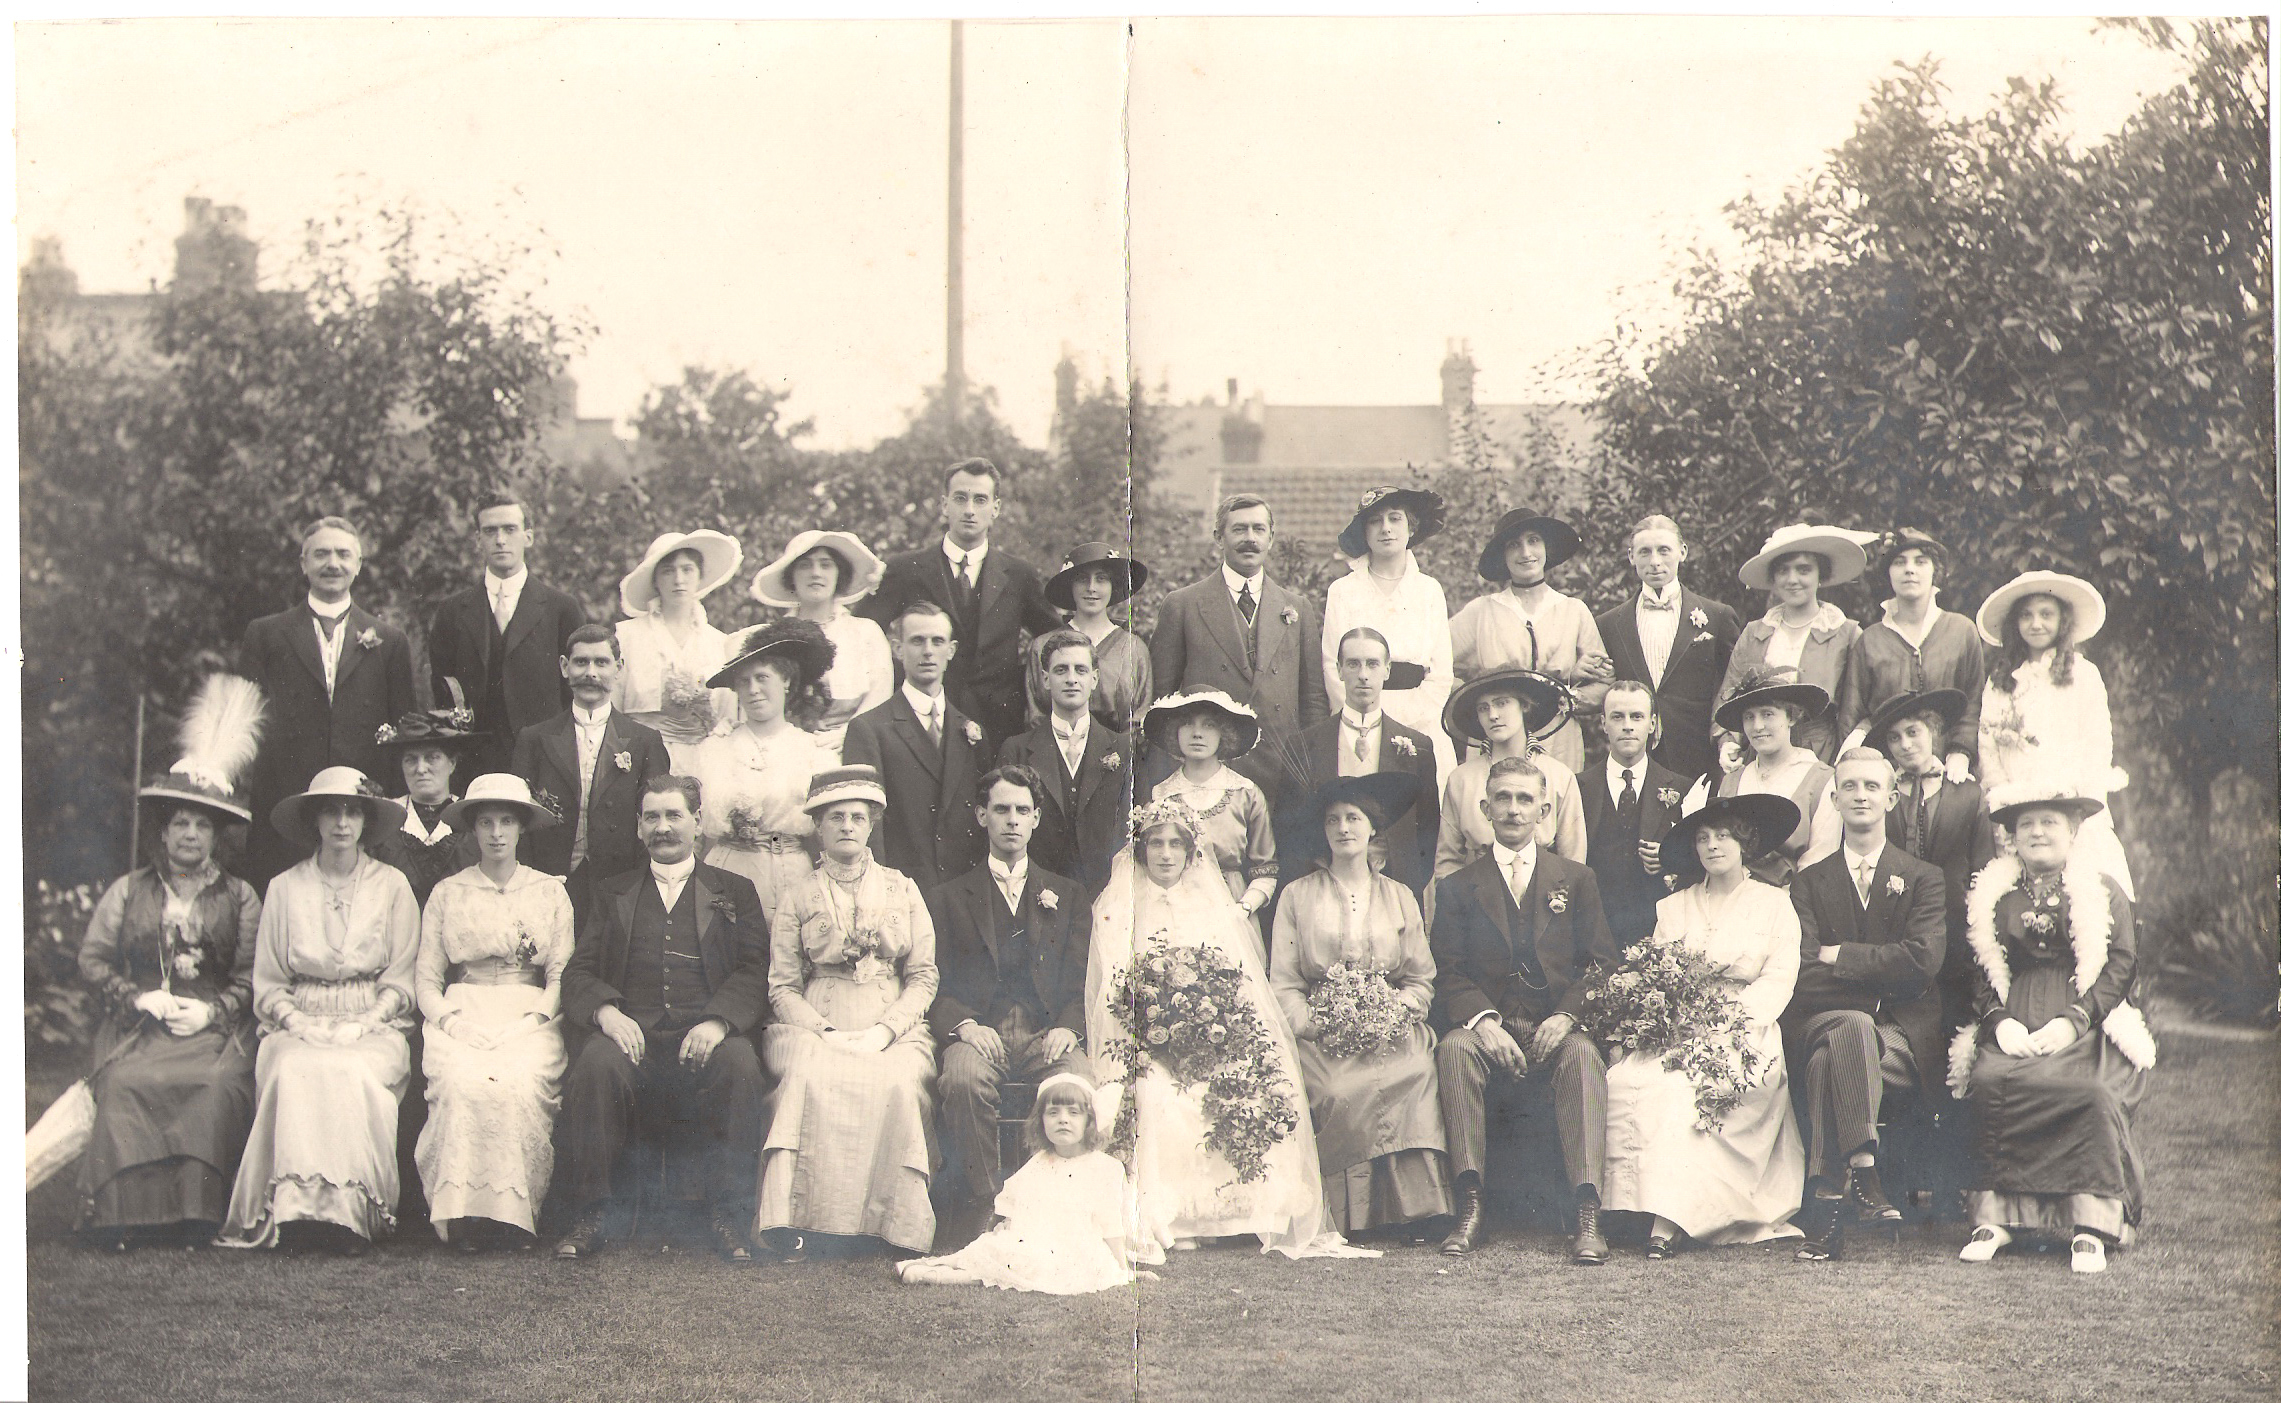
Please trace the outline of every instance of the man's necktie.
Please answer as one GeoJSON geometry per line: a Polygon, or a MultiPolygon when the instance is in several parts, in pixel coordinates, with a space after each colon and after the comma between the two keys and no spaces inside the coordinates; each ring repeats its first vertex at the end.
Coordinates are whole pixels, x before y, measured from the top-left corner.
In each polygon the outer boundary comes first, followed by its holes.
{"type": "Polygon", "coordinates": [[[346,613],[339,615],[326,616],[321,614],[316,616],[324,637],[329,642],[333,639],[346,613]]]}
{"type": "Polygon", "coordinates": [[[1342,718],[1342,725],[1353,732],[1352,750],[1356,760],[1360,761],[1367,757],[1366,743],[1370,734],[1380,723],[1374,722],[1367,726],[1359,725],[1352,721],[1342,718]]]}
{"type": "Polygon", "coordinates": [[[503,588],[494,592],[492,600],[492,612],[495,622],[503,634],[512,616],[506,607],[506,598],[503,588]]]}
{"type": "Polygon", "coordinates": [[[1631,769],[1627,767],[1622,772],[1622,789],[1618,797],[1617,810],[1620,821],[1629,824],[1636,824],[1637,796],[1631,769]]]}
{"type": "Polygon", "coordinates": [[[1239,591],[1237,605],[1247,625],[1255,621],[1257,606],[1257,601],[1251,591],[1248,581],[1239,591]]]}
{"type": "Polygon", "coordinates": [[[931,707],[923,719],[930,741],[939,746],[942,737],[940,721],[940,707],[931,707]]]}
{"type": "Polygon", "coordinates": [[[1856,862],[1854,866],[1855,885],[1860,903],[1865,907],[1868,903],[1873,871],[1871,864],[1864,862],[1856,862]]]}

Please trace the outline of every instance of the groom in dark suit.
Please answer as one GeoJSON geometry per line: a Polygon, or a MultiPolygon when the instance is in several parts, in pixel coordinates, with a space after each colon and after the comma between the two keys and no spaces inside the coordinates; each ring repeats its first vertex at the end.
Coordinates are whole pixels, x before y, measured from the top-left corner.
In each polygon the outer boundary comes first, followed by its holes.
{"type": "MultiPolygon", "coordinates": [[[[1393,665],[1387,640],[1373,628],[1351,629],[1338,643],[1337,664],[1345,699],[1339,713],[1300,732],[1281,764],[1273,794],[1277,811],[1287,813],[1303,807],[1321,788],[1340,776],[1395,772],[1417,776],[1417,801],[1372,844],[1374,858],[1383,850],[1384,874],[1410,888],[1423,902],[1440,833],[1441,778],[1430,737],[1387,716],[1381,705],[1393,665]]],[[[1286,883],[1307,873],[1286,870],[1286,883]]]]}
{"type": "Polygon", "coordinates": [[[639,865],[644,851],[637,824],[643,788],[651,778],[668,774],[672,764],[659,734],[617,712],[611,700],[621,660],[616,634],[606,625],[590,624],[574,629],[559,668],[572,693],[572,707],[519,733],[509,767],[529,784],[535,800],[556,813],[562,822],[524,834],[522,859],[542,871],[565,877],[574,908],[581,912],[594,880],[639,865]]]}
{"type": "Polygon", "coordinates": [[[1063,627],[1061,617],[1044,599],[1043,578],[1035,566],[994,547],[988,535],[1003,506],[1000,471],[986,458],[970,458],[952,464],[945,473],[941,510],[946,532],[938,544],[889,558],[876,590],[852,610],[887,628],[915,602],[926,601],[945,611],[961,644],[943,679],[953,705],[987,732],[989,752],[1026,727],[1024,634],[1038,637],[1063,627]]]}
{"type": "Polygon", "coordinates": [[[1034,1081],[1058,1071],[1083,1070],[1084,996],[1090,937],[1089,904],[1080,886],[1031,860],[1030,839],[1039,822],[1044,783],[1029,767],[1006,764],[981,778],[975,813],[989,840],[986,862],[925,894],[935,931],[940,988],[928,1019],[944,1049],[941,1064],[941,1119],[953,1182],[963,1187],[966,1201],[955,1225],[945,1223],[944,1250],[963,1245],[981,1227],[1004,1181],[997,1126],[1002,1082],[1010,1078],[1034,1081]]]}
{"type": "Polygon", "coordinates": [[[514,743],[521,730],[559,714],[570,702],[569,688],[558,666],[572,632],[585,622],[581,607],[567,594],[531,578],[525,559],[533,538],[522,503],[501,497],[477,511],[477,534],[484,558],[484,575],[477,585],[444,598],[429,627],[430,689],[441,701],[445,678],[456,678],[471,704],[480,740],[473,749],[461,781],[480,773],[510,768],[514,743]]]}
{"type": "Polygon", "coordinates": [[[999,765],[1023,765],[1040,777],[1036,830],[1030,847],[1044,867],[1077,879],[1089,902],[1106,885],[1112,860],[1127,838],[1134,750],[1128,737],[1100,723],[1090,710],[1098,680],[1093,643],[1078,631],[1061,629],[1038,643],[1039,665],[1044,674],[1051,713],[1030,730],[1007,740],[998,752],[999,765]]]}
{"type": "Polygon", "coordinates": [[[1158,697],[1213,687],[1254,708],[1263,729],[1262,744],[1230,765],[1270,791],[1276,781],[1274,755],[1298,732],[1325,719],[1330,712],[1320,661],[1321,615],[1310,600],[1270,580],[1264,571],[1273,542],[1272,512],[1264,498],[1243,492],[1226,498],[1219,505],[1215,532],[1223,559],[1222,568],[1206,578],[1172,591],[1161,601],[1149,650],[1158,697]]]}
{"type": "Polygon", "coordinates": [[[249,780],[249,799],[255,818],[242,873],[257,890],[302,856],[266,819],[278,800],[301,791],[319,770],[338,765],[354,766],[376,782],[386,782],[378,767],[388,758],[377,742],[378,729],[416,706],[410,646],[403,632],[355,603],[349,591],[361,568],[361,543],[353,525],[340,517],[323,517],[302,539],[300,565],[308,586],[306,602],[249,623],[244,637],[241,666],[266,697],[268,721],[249,780]]]}
{"type": "Polygon", "coordinates": [[[1790,888],[1802,931],[1800,968],[1791,1002],[1781,1018],[1785,1055],[1806,1146],[1809,1197],[1797,1221],[1807,1237],[1797,1254],[1800,1260],[1828,1260],[1841,1252],[1843,1207],[1849,1195],[1862,1218],[1893,1225],[1903,1218],[1882,1189],[1876,1164],[1882,1094],[1918,1085],[1920,1068],[1931,1067],[1944,1042],[1938,976],[1947,942],[1942,872],[1886,841],[1886,820],[1895,803],[1894,769],[1881,752],[1857,747],[1839,757],[1832,782],[1845,839],[1837,851],[1796,873],[1790,888]]]}
{"type": "Polygon", "coordinates": [[[1659,764],[1648,755],[1657,724],[1653,692],[1643,682],[1612,682],[1602,701],[1603,732],[1609,749],[1603,763],[1589,767],[1577,777],[1587,833],[1587,862],[1597,877],[1608,923],[1619,953],[1653,932],[1657,903],[1669,892],[1658,861],[1661,839],[1680,816],[1682,798],[1692,782],[1659,764]]]}
{"type": "Polygon", "coordinates": [[[1572,1260],[1589,1266],[1606,1262],[1608,1249],[1597,1222],[1606,1155],[1607,1082],[1604,1058],[1577,1023],[1586,973],[1617,959],[1592,871],[1537,846],[1534,834],[1548,807],[1545,776],[1531,760],[1513,757],[1491,766],[1482,806],[1496,839],[1481,859],[1436,883],[1431,947],[1437,969],[1433,1020],[1442,1035],[1436,1054],[1440,1098],[1458,1195],[1458,1222],[1441,1249],[1456,1256],[1472,1252],[1483,1233],[1483,1188],[1492,1084],[1502,1119],[1518,1095],[1550,1099],[1575,1212],[1572,1260]]]}
{"type": "Polygon", "coordinates": [[[886,702],[852,719],[843,742],[843,764],[871,766],[880,773],[888,810],[872,831],[872,850],[879,861],[910,879],[924,892],[968,871],[982,858],[983,840],[973,816],[974,786],[992,754],[983,727],[965,716],[947,697],[944,678],[959,649],[950,618],[940,606],[918,599],[894,619],[890,635],[905,678],[886,702]]]}
{"type": "Polygon", "coordinates": [[[1712,736],[1712,715],[1741,623],[1733,609],[1679,585],[1677,570],[1688,554],[1677,524],[1668,516],[1650,515],[1633,527],[1629,556],[1642,585],[1639,594],[1595,618],[1617,679],[1645,683],[1651,690],[1663,725],[1654,753],[1657,761],[1686,780],[1685,789],[1697,778],[1713,772],[1717,758],[1712,736]]]}

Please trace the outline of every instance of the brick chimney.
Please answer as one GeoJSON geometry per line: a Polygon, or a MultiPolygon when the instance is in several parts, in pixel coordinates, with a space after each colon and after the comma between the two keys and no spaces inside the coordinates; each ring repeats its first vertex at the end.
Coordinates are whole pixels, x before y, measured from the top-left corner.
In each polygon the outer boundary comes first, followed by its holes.
{"type": "Polygon", "coordinates": [[[178,293],[192,294],[220,289],[251,294],[255,287],[258,247],[246,232],[247,222],[244,209],[234,206],[216,206],[208,199],[192,196],[185,199],[185,232],[175,240],[177,259],[173,289],[178,293]]]}
{"type": "Polygon", "coordinates": [[[1224,464],[1257,464],[1260,460],[1264,429],[1260,417],[1249,414],[1238,398],[1238,380],[1230,376],[1227,380],[1227,405],[1220,424],[1221,458],[1224,464]]]}
{"type": "Polygon", "coordinates": [[[1476,367],[1470,356],[1469,342],[1451,341],[1440,369],[1442,390],[1441,403],[1446,415],[1452,418],[1473,406],[1476,367]]]}

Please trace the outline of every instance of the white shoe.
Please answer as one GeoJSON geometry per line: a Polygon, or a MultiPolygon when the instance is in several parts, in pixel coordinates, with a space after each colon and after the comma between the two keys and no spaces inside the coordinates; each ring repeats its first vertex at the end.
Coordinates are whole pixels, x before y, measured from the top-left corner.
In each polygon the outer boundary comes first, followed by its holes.
{"type": "Polygon", "coordinates": [[[1990,1261],[1996,1253],[2012,1242],[2012,1235],[2004,1228],[1991,1225],[1984,1225],[1975,1229],[1970,1239],[1959,1253],[1959,1260],[1966,1262],[1983,1263],[1990,1261]]]}
{"type": "Polygon", "coordinates": [[[2071,1249],[2071,1270],[2077,1274],[2095,1274],[2105,1272],[2108,1264],[2104,1241],[2094,1234],[2078,1233],[2073,1237],[2071,1249]]]}

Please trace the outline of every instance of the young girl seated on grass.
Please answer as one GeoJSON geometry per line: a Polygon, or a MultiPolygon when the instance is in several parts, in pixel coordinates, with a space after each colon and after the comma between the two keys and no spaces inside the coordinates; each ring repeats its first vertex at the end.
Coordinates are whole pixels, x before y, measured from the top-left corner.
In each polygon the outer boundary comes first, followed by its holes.
{"type": "Polygon", "coordinates": [[[895,1268],[904,1282],[919,1284],[985,1284],[1001,1288],[1076,1295],[1133,1283],[1127,1248],[1127,1196],[1123,1167],[1100,1148],[1106,1138],[1095,1110],[1094,1087],[1083,1077],[1064,1071],[1041,1082],[1025,1130],[1025,1142],[1034,1153],[1026,1165],[1007,1180],[994,1205],[1000,1222],[957,1254],[905,1261],[895,1268]]]}

